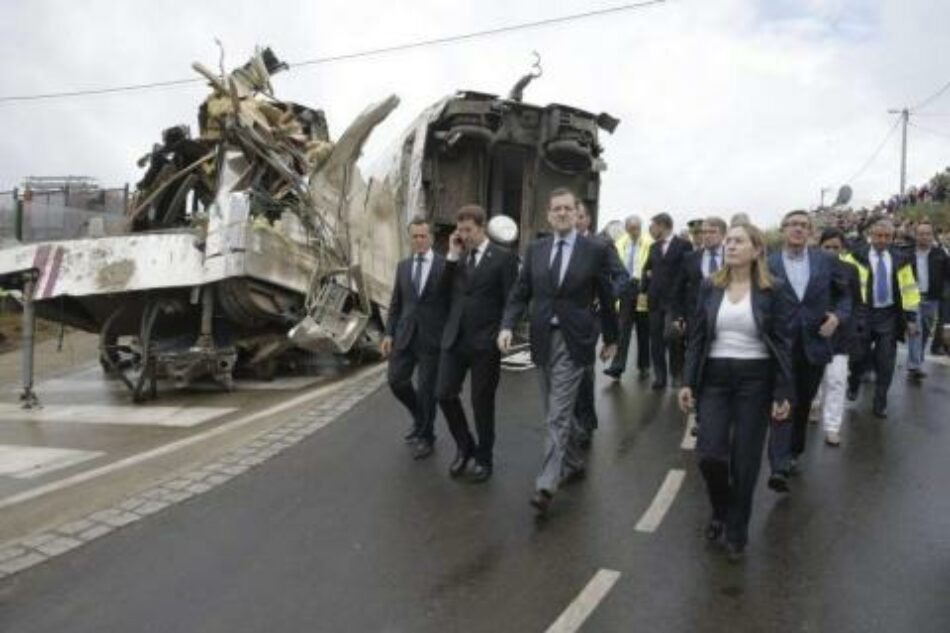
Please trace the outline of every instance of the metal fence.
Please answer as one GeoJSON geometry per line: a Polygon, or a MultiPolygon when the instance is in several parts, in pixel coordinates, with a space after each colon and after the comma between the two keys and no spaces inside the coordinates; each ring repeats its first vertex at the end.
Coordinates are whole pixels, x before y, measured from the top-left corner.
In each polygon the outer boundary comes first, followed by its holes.
{"type": "Polygon", "coordinates": [[[0,193],[0,240],[7,242],[14,240],[29,242],[70,239],[88,236],[112,235],[125,232],[125,210],[128,198],[128,188],[113,189],[84,189],[76,191],[36,192],[23,193],[16,190],[0,193]]]}

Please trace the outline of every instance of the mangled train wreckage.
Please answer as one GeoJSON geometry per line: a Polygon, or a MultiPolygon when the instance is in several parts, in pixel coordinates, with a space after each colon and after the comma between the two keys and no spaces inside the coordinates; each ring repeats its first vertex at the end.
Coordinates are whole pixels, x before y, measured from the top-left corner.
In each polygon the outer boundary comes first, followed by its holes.
{"type": "Polygon", "coordinates": [[[377,349],[397,261],[408,253],[405,225],[412,216],[422,215],[432,220],[438,244],[444,244],[454,225],[454,211],[464,203],[481,203],[492,217],[509,218],[495,238],[523,247],[527,239],[545,230],[546,192],[558,185],[575,189],[596,219],[602,161],[598,130],[613,131],[618,121],[559,104],[540,107],[522,103],[520,93],[531,77],[523,78],[508,99],[475,92],[459,92],[426,109],[364,176],[356,164],[368,135],[399,103],[393,95],[363,111],[334,143],[322,111],[275,98],[270,76],[288,67],[266,48],[232,73],[214,72],[197,62],[192,67],[209,82],[211,93],[199,107],[197,137],[185,126],[170,127],[138,165],[146,169],[127,211],[127,231],[119,235],[20,245],[0,251],[0,286],[21,290],[24,309],[24,406],[36,404],[32,371],[32,322],[36,315],[100,335],[100,360],[106,372],[125,383],[137,403],[156,397],[159,380],[168,379],[180,387],[207,376],[232,389],[235,370],[270,379],[282,357],[296,352],[371,353],[377,349]]]}

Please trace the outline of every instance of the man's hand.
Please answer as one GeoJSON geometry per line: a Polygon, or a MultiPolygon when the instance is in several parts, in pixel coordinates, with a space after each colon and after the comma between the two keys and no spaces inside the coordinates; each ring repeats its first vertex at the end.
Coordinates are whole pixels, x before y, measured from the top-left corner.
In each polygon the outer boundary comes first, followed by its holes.
{"type": "Polygon", "coordinates": [[[600,354],[600,359],[605,362],[615,356],[617,352],[617,344],[613,344],[607,345],[606,344],[601,347],[600,354]]]}
{"type": "Polygon", "coordinates": [[[819,329],[819,334],[825,338],[829,338],[833,336],[840,322],[837,316],[834,313],[830,312],[826,314],[826,318],[819,329]]]}
{"type": "Polygon", "coordinates": [[[778,421],[783,421],[787,419],[790,413],[791,407],[788,400],[784,400],[780,402],[773,402],[772,409],[772,418],[778,421]]]}
{"type": "Polygon", "coordinates": [[[392,350],[392,346],[393,342],[392,337],[387,335],[382,340],[380,343],[380,352],[384,357],[388,357],[392,350]]]}
{"type": "Polygon", "coordinates": [[[453,260],[459,259],[464,248],[464,243],[457,230],[450,235],[449,242],[448,255],[450,255],[453,260]]]}
{"type": "Polygon", "coordinates": [[[682,387],[678,394],[678,402],[681,409],[684,413],[689,413],[695,408],[695,401],[691,387],[682,387]]]}
{"type": "Polygon", "coordinates": [[[507,329],[501,329],[497,338],[497,346],[502,353],[506,353],[511,350],[512,331],[507,329]]]}
{"type": "Polygon", "coordinates": [[[682,334],[685,332],[686,326],[685,320],[682,318],[678,318],[672,321],[672,325],[677,334],[682,334]]]}

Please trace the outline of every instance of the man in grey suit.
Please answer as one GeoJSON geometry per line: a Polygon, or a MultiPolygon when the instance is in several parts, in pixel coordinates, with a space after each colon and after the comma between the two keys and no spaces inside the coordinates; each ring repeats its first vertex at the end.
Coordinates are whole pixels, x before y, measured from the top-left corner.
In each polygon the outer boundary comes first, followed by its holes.
{"type": "Polygon", "coordinates": [[[439,285],[444,268],[444,258],[432,250],[432,236],[429,222],[421,217],[411,220],[408,230],[411,244],[412,255],[398,263],[386,325],[386,334],[381,343],[381,353],[389,358],[388,371],[388,382],[393,393],[412,415],[414,425],[405,439],[411,446],[414,459],[424,459],[433,453],[436,404],[435,392],[442,332],[448,311],[447,292],[439,285]],[[415,370],[418,387],[413,387],[412,378],[415,370]]]}
{"type": "Polygon", "coordinates": [[[536,481],[536,492],[530,502],[540,514],[545,514],[560,484],[582,477],[585,471],[583,456],[579,443],[581,431],[575,413],[578,391],[587,368],[594,363],[597,334],[594,305],[599,315],[605,344],[601,352],[601,359],[610,358],[616,351],[617,326],[611,280],[610,245],[578,235],[576,230],[577,198],[571,190],[560,188],[550,192],[548,220],[554,230],[554,235],[535,240],[528,247],[518,279],[507,302],[497,344],[503,353],[510,349],[513,328],[531,303],[530,335],[532,360],[541,369],[541,388],[547,431],[542,469],[536,481]]]}

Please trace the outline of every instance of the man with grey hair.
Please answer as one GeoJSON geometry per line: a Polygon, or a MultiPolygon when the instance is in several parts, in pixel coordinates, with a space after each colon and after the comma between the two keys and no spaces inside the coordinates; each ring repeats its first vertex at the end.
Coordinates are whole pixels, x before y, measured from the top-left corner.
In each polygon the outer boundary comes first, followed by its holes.
{"type": "Polygon", "coordinates": [[[616,251],[630,280],[619,289],[620,308],[620,337],[618,350],[610,366],[603,373],[618,381],[626,367],[628,351],[634,326],[637,334],[637,364],[641,380],[648,375],[650,364],[649,316],[647,311],[646,296],[641,293],[641,277],[644,265],[647,259],[652,241],[649,235],[642,231],[642,221],[638,215],[629,215],[625,221],[625,232],[615,243],[616,251]]]}

